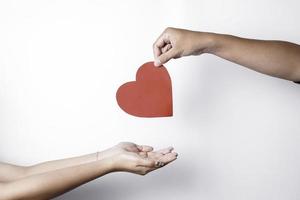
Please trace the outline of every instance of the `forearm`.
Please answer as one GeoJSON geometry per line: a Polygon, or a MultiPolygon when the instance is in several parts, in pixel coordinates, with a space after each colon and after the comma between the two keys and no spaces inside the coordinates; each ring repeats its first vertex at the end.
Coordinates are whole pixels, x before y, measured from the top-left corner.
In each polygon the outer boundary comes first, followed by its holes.
{"type": "Polygon", "coordinates": [[[93,162],[72,167],[70,167],[32,176],[8,183],[0,185],[0,200],[20,199],[29,200],[37,199],[38,200],[51,199],[80,185],[111,172],[112,168],[112,164],[106,158],[105,160],[93,162]]]}
{"type": "Polygon", "coordinates": [[[292,43],[280,41],[269,41],[246,39],[228,35],[214,34],[210,34],[210,37],[212,37],[214,42],[214,46],[210,49],[210,53],[214,54],[220,57],[230,61],[244,66],[256,71],[273,76],[294,81],[300,81],[300,46],[292,43]]]}
{"type": "Polygon", "coordinates": [[[33,175],[47,172],[59,169],[70,167],[96,161],[98,160],[98,153],[91,153],[93,154],[89,154],[81,156],[64,159],[49,161],[31,166],[24,168],[26,169],[24,175],[25,176],[29,176],[33,175]]]}
{"type": "Polygon", "coordinates": [[[7,182],[12,181],[29,176],[43,173],[55,170],[69,167],[83,164],[91,162],[98,160],[98,153],[91,153],[93,154],[89,154],[81,156],[70,158],[51,161],[49,161],[27,167],[14,165],[6,163],[0,163],[0,182],[7,182]]]}
{"type": "Polygon", "coordinates": [[[24,177],[24,176],[26,169],[25,167],[19,166],[1,162],[0,165],[0,182],[7,182],[11,181],[24,177]]]}

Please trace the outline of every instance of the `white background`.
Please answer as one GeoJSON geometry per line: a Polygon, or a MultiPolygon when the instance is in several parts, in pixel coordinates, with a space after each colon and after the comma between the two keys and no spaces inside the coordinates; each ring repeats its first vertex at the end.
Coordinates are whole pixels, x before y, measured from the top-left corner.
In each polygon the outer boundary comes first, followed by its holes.
{"type": "Polygon", "coordinates": [[[103,199],[107,200],[166,199],[251,200],[255,199],[290,200],[299,199],[300,170],[300,86],[291,82],[270,77],[254,72],[210,55],[173,60],[166,65],[173,80],[174,117],[150,119],[132,117],[123,112],[118,106],[115,99],[115,92],[120,85],[135,78],[136,69],[145,62],[152,60],[152,44],[158,35],[168,26],[232,34],[247,37],[265,39],[279,39],[300,43],[299,8],[299,0],[253,0],[249,1],[227,0],[194,0],[142,1],[134,0],[120,1],[112,0],[108,1],[92,0],[81,1],[67,0],[57,1],[51,0],[9,1],[1,0],[0,5],[0,160],[21,165],[27,165],[39,162],[90,153],[109,147],[121,141],[132,141],[137,143],[148,144],[158,148],[173,145],[180,155],[175,163],[144,177],[122,173],[108,175],[74,190],[58,199],[86,200],[103,199]]]}

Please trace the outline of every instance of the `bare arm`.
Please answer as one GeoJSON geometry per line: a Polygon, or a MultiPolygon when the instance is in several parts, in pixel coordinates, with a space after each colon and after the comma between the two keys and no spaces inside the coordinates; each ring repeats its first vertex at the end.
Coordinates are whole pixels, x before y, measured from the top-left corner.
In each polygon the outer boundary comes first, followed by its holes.
{"type": "Polygon", "coordinates": [[[6,182],[18,179],[24,177],[24,176],[26,169],[25,167],[0,162],[0,182],[6,182]]]}
{"type": "Polygon", "coordinates": [[[108,162],[100,161],[57,170],[45,173],[35,175],[31,176],[21,179],[6,183],[2,183],[0,186],[1,193],[0,198],[1,200],[24,199],[33,199],[39,200],[50,199],[55,197],[78,186],[94,179],[110,172],[111,172],[112,168],[108,162]]]}
{"type": "Polygon", "coordinates": [[[217,35],[212,36],[215,38],[216,44],[215,48],[212,51],[212,53],[227,60],[231,61],[249,68],[262,73],[272,76],[289,80],[296,81],[300,81],[300,46],[296,44],[291,43],[282,41],[271,41],[257,40],[247,39],[226,35],[217,35]]]}
{"type": "Polygon", "coordinates": [[[89,154],[81,156],[64,159],[49,161],[35,165],[28,167],[26,167],[25,174],[23,175],[28,176],[47,172],[55,170],[84,164],[89,163],[95,161],[99,160],[98,159],[97,157],[98,153],[91,153],[93,154],[89,154]]]}
{"type": "Polygon", "coordinates": [[[24,168],[18,166],[2,163],[0,166],[0,174],[11,173],[6,180],[0,180],[0,200],[20,199],[29,200],[35,199],[39,200],[52,198],[57,196],[83,184],[111,172],[121,171],[144,175],[169,163],[175,160],[178,154],[173,152],[173,148],[168,148],[157,151],[153,151],[152,147],[143,145],[142,146],[127,142],[125,143],[121,143],[111,148],[98,153],[72,158],[42,163],[28,168],[26,170],[31,172],[29,175],[28,171],[24,176],[24,168]],[[17,172],[17,176],[13,174],[17,172]]]}
{"type": "Polygon", "coordinates": [[[171,59],[191,55],[199,55],[203,53],[210,53],[230,61],[244,66],[256,71],[272,76],[294,81],[300,81],[300,45],[282,41],[269,41],[248,39],[232,36],[212,33],[198,32],[172,28],[167,28],[153,45],[154,56],[156,65],[158,66],[165,63],[171,59]]]}
{"type": "Polygon", "coordinates": [[[0,163],[0,182],[6,182],[15,180],[29,176],[36,175],[34,174],[39,174],[55,170],[74,166],[83,164],[95,161],[99,158],[97,158],[98,153],[92,153],[94,154],[90,154],[71,158],[49,161],[30,166],[24,167],[26,166],[20,166],[4,163],[0,163]]]}

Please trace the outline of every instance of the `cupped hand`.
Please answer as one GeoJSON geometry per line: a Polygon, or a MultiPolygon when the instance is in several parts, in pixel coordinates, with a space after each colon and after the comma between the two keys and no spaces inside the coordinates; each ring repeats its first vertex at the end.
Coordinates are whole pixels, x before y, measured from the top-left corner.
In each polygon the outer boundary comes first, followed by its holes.
{"type": "Polygon", "coordinates": [[[177,159],[177,153],[173,151],[173,147],[170,147],[156,151],[153,151],[153,148],[150,146],[142,145],[138,145],[133,143],[127,142],[122,142],[115,146],[102,152],[101,151],[99,155],[99,159],[109,159],[112,164],[113,171],[124,171],[144,175],[150,172],[166,165],[173,161],[177,159]]]}
{"type": "Polygon", "coordinates": [[[184,56],[193,55],[199,55],[203,53],[208,52],[213,45],[213,41],[211,36],[212,34],[201,32],[197,32],[183,29],[171,28],[166,28],[163,32],[158,38],[153,45],[154,61],[155,66],[160,66],[168,61],[173,58],[179,58],[184,56]]]}

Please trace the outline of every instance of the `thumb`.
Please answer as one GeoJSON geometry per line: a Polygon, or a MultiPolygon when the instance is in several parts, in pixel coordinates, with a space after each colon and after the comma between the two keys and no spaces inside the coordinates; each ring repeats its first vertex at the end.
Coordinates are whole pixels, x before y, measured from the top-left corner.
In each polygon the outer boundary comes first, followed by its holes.
{"type": "Polygon", "coordinates": [[[170,50],[162,54],[157,58],[156,62],[158,65],[159,66],[166,63],[167,62],[171,59],[175,57],[177,53],[177,51],[173,48],[170,49],[170,50]]]}

